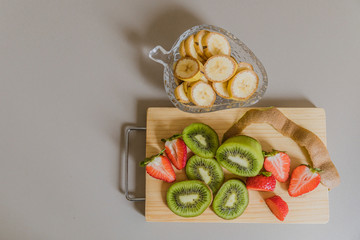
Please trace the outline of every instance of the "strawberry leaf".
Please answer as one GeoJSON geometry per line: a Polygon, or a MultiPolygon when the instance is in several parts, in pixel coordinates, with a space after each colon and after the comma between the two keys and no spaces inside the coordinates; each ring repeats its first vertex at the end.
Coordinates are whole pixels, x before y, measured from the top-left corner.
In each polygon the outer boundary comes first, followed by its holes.
{"type": "Polygon", "coordinates": [[[260,175],[263,175],[267,177],[269,177],[273,174],[270,172],[261,172],[260,175]]]}
{"type": "Polygon", "coordinates": [[[171,137],[167,139],[162,138],[164,139],[161,139],[162,142],[171,141],[178,138],[182,137],[182,134],[176,134],[171,137]]]}
{"type": "Polygon", "coordinates": [[[142,167],[144,167],[151,162],[154,158],[164,154],[165,150],[165,149],[166,148],[162,149],[159,153],[148,158],[145,158],[145,160],[139,163],[141,164],[138,164],[142,167]]]}

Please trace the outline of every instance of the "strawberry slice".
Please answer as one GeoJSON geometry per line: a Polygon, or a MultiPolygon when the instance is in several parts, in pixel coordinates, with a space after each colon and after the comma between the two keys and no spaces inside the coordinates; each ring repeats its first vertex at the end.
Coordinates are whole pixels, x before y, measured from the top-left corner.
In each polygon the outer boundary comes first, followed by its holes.
{"type": "Polygon", "coordinates": [[[286,153],[281,151],[273,150],[272,152],[266,153],[265,152],[264,168],[268,171],[272,173],[276,179],[280,182],[284,182],[288,179],[289,175],[290,167],[290,158],[286,153]]]}
{"type": "Polygon", "coordinates": [[[160,153],[149,158],[146,158],[142,163],[141,161],[140,166],[146,166],[146,170],[149,175],[157,179],[159,179],[168,182],[174,182],[176,178],[176,176],[173,168],[168,158],[167,157],[162,155],[165,149],[163,149],[160,153]]]}
{"type": "Polygon", "coordinates": [[[295,197],[302,195],[311,191],[315,189],[319,184],[321,180],[320,174],[319,173],[321,170],[317,168],[312,168],[308,165],[300,165],[293,170],[290,181],[288,192],[290,196],[295,197]]]}
{"type": "Polygon", "coordinates": [[[168,139],[161,139],[165,144],[165,152],[167,156],[175,167],[180,170],[184,168],[186,164],[188,152],[187,151],[187,147],[184,141],[181,138],[180,139],[181,135],[175,135],[168,139]]]}
{"type": "Polygon", "coordinates": [[[269,172],[263,172],[256,176],[255,177],[251,177],[247,178],[246,185],[247,189],[261,191],[273,191],[275,188],[276,184],[276,180],[274,176],[269,172]]]}
{"type": "Polygon", "coordinates": [[[289,211],[287,203],[279,196],[275,195],[275,196],[265,199],[265,201],[267,205],[272,212],[280,221],[284,221],[284,220],[287,215],[289,211]]]}

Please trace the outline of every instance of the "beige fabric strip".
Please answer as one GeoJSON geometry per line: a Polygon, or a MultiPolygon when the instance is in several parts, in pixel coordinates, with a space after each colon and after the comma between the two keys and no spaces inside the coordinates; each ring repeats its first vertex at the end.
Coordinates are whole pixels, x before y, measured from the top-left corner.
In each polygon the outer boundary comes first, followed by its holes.
{"type": "Polygon", "coordinates": [[[331,160],[328,151],[326,147],[319,137],[312,132],[298,125],[286,117],[281,111],[276,108],[267,108],[263,109],[252,109],[246,112],[243,117],[238,120],[224,135],[223,142],[227,139],[234,136],[240,135],[245,128],[253,123],[265,123],[269,124],[285,136],[292,138],[298,145],[305,148],[308,152],[314,167],[323,170],[320,172],[321,178],[321,182],[330,189],[334,188],[340,184],[340,176],[335,166],[331,160]]]}

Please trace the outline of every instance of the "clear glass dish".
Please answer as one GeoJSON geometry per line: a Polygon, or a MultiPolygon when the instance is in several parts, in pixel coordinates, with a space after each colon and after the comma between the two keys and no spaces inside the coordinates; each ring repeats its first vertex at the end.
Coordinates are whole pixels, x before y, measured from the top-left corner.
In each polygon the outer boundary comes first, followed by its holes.
{"type": "Polygon", "coordinates": [[[166,51],[163,47],[157,46],[149,52],[149,57],[156,62],[161,63],[164,67],[164,86],[170,100],[174,105],[176,107],[183,111],[193,113],[198,113],[218,111],[218,110],[250,106],[258,102],[262,97],[267,89],[268,81],[267,75],[265,69],[260,61],[248,47],[231,33],[221,28],[210,25],[198,25],[184,32],[176,41],[170,51],[166,51]],[[177,86],[173,73],[173,67],[176,61],[180,59],[179,48],[181,42],[189,36],[201,30],[205,30],[222,33],[227,38],[231,46],[231,55],[239,62],[241,61],[250,63],[253,67],[259,78],[259,82],[257,90],[247,101],[238,101],[229,99],[225,99],[218,96],[213,106],[206,108],[199,107],[193,104],[185,104],[180,102],[175,98],[174,91],[177,86]]]}

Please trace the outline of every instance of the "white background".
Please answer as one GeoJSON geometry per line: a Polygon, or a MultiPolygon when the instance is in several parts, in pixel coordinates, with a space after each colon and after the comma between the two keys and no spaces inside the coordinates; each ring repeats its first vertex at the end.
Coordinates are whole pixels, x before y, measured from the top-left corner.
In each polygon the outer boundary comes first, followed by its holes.
{"type": "MultiPolygon", "coordinates": [[[[204,1],[91,0],[87,1],[73,0],[54,1],[18,0],[0,1],[0,240],[27,239],[35,240],[110,239],[260,239],[360,239],[359,147],[360,127],[359,93],[360,87],[360,4],[359,0],[337,1],[204,1]],[[330,223],[323,225],[153,223],[145,223],[143,203],[128,202],[124,195],[124,171],[122,157],[124,152],[123,129],[129,125],[144,126],[146,109],[152,106],[171,106],[163,87],[162,66],[149,60],[146,53],[153,47],[160,44],[168,50],[180,34],[188,28],[203,23],[221,26],[240,38],[261,60],[269,75],[269,86],[264,98],[257,106],[322,107],[326,110],[328,150],[342,177],[341,185],[330,192],[330,223]]],[[[144,194],[144,170],[134,166],[144,157],[144,134],[137,134],[133,139],[130,187],[140,195],[144,194]]]]}

